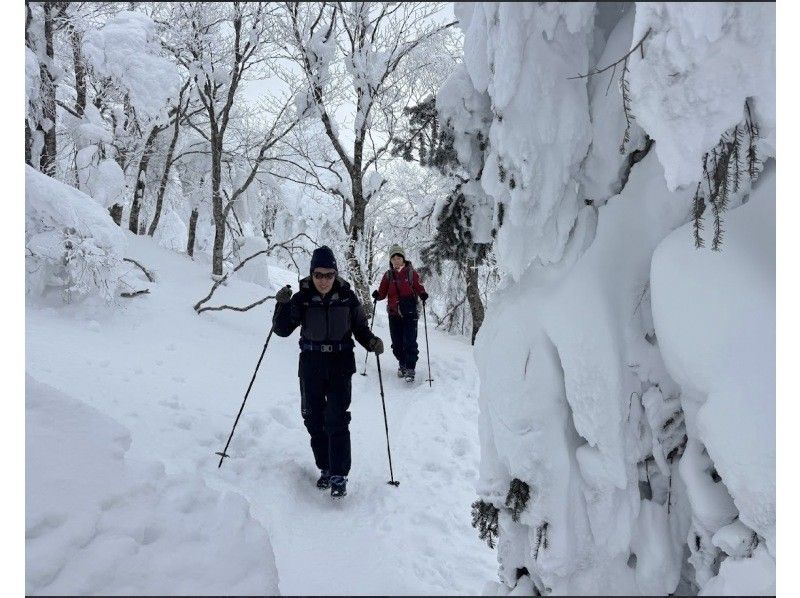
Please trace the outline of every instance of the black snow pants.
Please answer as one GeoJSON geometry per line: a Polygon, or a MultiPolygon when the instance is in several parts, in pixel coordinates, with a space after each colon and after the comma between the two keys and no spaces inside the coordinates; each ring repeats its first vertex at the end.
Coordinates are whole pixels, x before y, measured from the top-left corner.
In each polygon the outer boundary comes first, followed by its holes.
{"type": "Polygon", "coordinates": [[[348,476],[351,465],[351,451],[349,427],[351,416],[349,410],[351,399],[351,372],[344,373],[333,368],[325,368],[321,370],[303,372],[301,367],[300,379],[301,411],[305,426],[310,436],[310,442],[316,465],[321,470],[327,470],[332,475],[348,476]]]}
{"type": "Polygon", "coordinates": [[[392,341],[392,350],[394,355],[397,359],[400,367],[405,369],[414,370],[418,359],[419,353],[417,342],[417,331],[418,317],[410,315],[402,316],[390,314],[389,319],[390,334],[392,341]]]}

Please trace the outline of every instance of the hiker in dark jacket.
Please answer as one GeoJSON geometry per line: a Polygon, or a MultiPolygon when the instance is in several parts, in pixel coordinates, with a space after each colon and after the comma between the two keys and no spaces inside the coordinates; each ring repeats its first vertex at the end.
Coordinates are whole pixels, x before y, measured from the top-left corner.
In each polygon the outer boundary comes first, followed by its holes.
{"type": "Polygon", "coordinates": [[[390,249],[390,268],[384,275],[377,290],[372,293],[372,297],[379,301],[388,298],[387,307],[392,345],[392,350],[399,363],[398,377],[414,382],[416,363],[418,359],[417,331],[418,317],[417,297],[423,301],[423,307],[428,295],[420,281],[419,275],[413,268],[411,262],[406,260],[403,248],[394,244],[390,249]]]}
{"type": "Polygon", "coordinates": [[[349,430],[351,393],[351,376],[356,371],[353,336],[366,349],[379,355],[383,352],[383,344],[380,338],[372,334],[361,304],[349,284],[338,276],[336,260],[330,248],[322,245],[313,252],[311,262],[311,275],[299,281],[300,290],[293,295],[290,288],[281,289],[276,296],[277,306],[273,318],[275,335],[287,337],[300,325],[300,340],[299,375],[302,417],[310,436],[310,441],[316,464],[322,472],[316,486],[322,490],[330,487],[333,498],[346,495],[346,483],[351,464],[351,451],[349,430]]]}

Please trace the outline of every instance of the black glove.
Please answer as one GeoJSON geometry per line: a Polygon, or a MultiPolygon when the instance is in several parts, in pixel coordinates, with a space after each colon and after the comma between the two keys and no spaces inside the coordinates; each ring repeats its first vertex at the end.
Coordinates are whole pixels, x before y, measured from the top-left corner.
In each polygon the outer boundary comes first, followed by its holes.
{"type": "Polygon", "coordinates": [[[369,342],[369,350],[377,355],[382,354],[384,350],[384,346],[382,340],[377,336],[372,338],[369,342]]]}
{"type": "Polygon", "coordinates": [[[429,295],[425,292],[419,293],[419,295],[420,298],[423,302],[424,304],[427,300],[429,295]]]}
{"type": "Polygon", "coordinates": [[[290,285],[286,285],[277,292],[275,297],[277,304],[283,304],[288,303],[291,299],[293,293],[290,285]]]}
{"type": "Polygon", "coordinates": [[[378,300],[379,298],[379,294],[378,290],[374,290],[371,295],[374,299],[378,300]]]}

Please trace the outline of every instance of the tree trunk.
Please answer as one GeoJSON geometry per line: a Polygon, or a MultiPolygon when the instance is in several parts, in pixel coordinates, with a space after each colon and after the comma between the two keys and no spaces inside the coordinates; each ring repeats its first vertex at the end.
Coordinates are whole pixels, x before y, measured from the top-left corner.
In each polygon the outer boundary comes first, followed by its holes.
{"type": "Polygon", "coordinates": [[[82,51],[82,41],[80,33],[71,24],[69,34],[73,52],[76,97],[75,106],[75,111],[82,118],[84,114],[87,101],[87,82],[86,84],[87,73],[84,59],[82,51]]]}
{"type": "Polygon", "coordinates": [[[54,56],[53,33],[53,12],[54,8],[51,2],[42,2],[44,17],[44,31],[46,47],[46,54],[49,64],[40,64],[40,75],[42,83],[43,107],[45,118],[49,120],[46,130],[41,124],[37,127],[44,135],[44,144],[39,162],[41,171],[49,176],[55,176],[56,146],[56,97],[54,80],[49,67],[53,67],[54,56]]]}
{"type": "Polygon", "coordinates": [[[129,219],[129,229],[137,235],[139,231],[139,216],[146,186],[146,174],[155,141],[159,131],[159,127],[154,127],[148,135],[138,169],[136,183],[129,219]]]}
{"type": "Polygon", "coordinates": [[[32,159],[32,154],[33,134],[29,124],[26,117],[25,128],[25,162],[27,165],[34,166],[32,159]]]}
{"type": "Polygon", "coordinates": [[[467,299],[470,307],[472,322],[472,327],[471,344],[474,345],[476,336],[482,324],[485,315],[484,308],[480,295],[478,280],[478,268],[474,259],[468,259],[465,270],[467,299]]]}
{"type": "Polygon", "coordinates": [[[368,317],[372,315],[372,303],[366,279],[356,252],[356,247],[362,236],[365,222],[366,202],[363,195],[363,184],[360,166],[354,168],[355,174],[351,174],[351,180],[353,196],[353,211],[350,223],[349,239],[346,251],[346,258],[349,273],[351,277],[354,289],[361,302],[368,317]]]}
{"type": "Polygon", "coordinates": [[[222,202],[221,189],[221,160],[222,152],[221,143],[215,142],[215,137],[212,130],[212,209],[215,226],[215,236],[213,248],[212,265],[212,273],[215,275],[223,275],[223,256],[225,237],[225,215],[222,202]]]}
{"type": "MultiPolygon", "coordinates": [[[[27,165],[34,166],[32,156],[33,132],[30,127],[30,124],[26,114],[25,125],[25,161],[27,165]]],[[[25,33],[26,47],[30,49],[35,53],[35,49],[30,36],[30,27],[32,20],[32,10],[29,2],[26,2],[26,16],[25,33]]]]}
{"type": "Polygon", "coordinates": [[[195,241],[196,226],[198,218],[198,211],[196,208],[192,210],[190,218],[187,245],[187,254],[191,257],[193,257],[195,241]]]}
{"type": "Polygon", "coordinates": [[[376,233],[375,225],[373,225],[369,232],[366,250],[367,250],[367,283],[370,284],[376,277],[374,259],[375,254],[374,251],[374,244],[376,233]]]}
{"type": "Polygon", "coordinates": [[[152,221],[147,234],[153,236],[159,222],[165,193],[173,160],[174,151],[178,140],[181,114],[181,97],[179,97],[178,111],[175,116],[175,124],[172,138],[167,152],[164,169],[158,191],[154,217],[152,221]]]}
{"type": "Polygon", "coordinates": [[[121,222],[123,210],[123,206],[120,204],[114,204],[109,208],[109,212],[114,222],[119,226],[121,226],[121,222]]]}

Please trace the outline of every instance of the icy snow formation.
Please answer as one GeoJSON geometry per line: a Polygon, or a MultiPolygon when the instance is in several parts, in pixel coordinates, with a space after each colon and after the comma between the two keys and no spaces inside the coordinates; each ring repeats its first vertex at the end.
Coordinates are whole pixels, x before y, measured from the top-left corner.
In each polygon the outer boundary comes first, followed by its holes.
{"type": "Polygon", "coordinates": [[[575,93],[576,85],[564,75],[587,71],[589,60],[588,41],[593,21],[593,4],[478,3],[457,8],[465,33],[465,64],[476,91],[489,93],[494,118],[489,133],[491,143],[482,178],[483,189],[504,206],[496,224],[502,224],[497,241],[497,252],[505,267],[516,280],[533,260],[548,264],[561,258],[579,208],[577,171],[590,143],[587,89],[581,85],[581,93],[575,93]]]}
{"type": "MultiPolygon", "coordinates": [[[[769,166],[747,203],[731,212],[726,222],[726,246],[723,252],[697,252],[686,242],[688,226],[676,230],[661,243],[652,260],[653,316],[663,357],[669,371],[682,388],[681,401],[686,415],[689,434],[704,444],[710,460],[730,493],[733,503],[726,506],[748,538],[754,532],[765,542],[769,554],[775,554],[775,273],[775,170],[769,166]],[[702,291],[703,301],[695,300],[702,291]]],[[[713,521],[723,510],[702,502],[696,508],[694,494],[690,493],[694,513],[713,510],[711,521],[698,521],[697,526],[710,535],[714,545],[725,551],[726,538],[715,534],[732,521],[713,521]]]]}
{"type": "Polygon", "coordinates": [[[26,594],[124,594],[133,595],[152,594],[175,595],[242,594],[277,595],[278,577],[270,539],[262,526],[251,517],[249,503],[237,493],[212,491],[198,475],[166,475],[162,463],[134,461],[125,457],[131,442],[130,432],[116,421],[85,404],[26,375],[26,594]]]}
{"type": "Polygon", "coordinates": [[[477,488],[480,499],[499,508],[499,584],[487,584],[487,593],[650,594],[731,592],[746,575],[752,591],[774,591],[775,546],[774,435],[774,160],[751,189],[749,181],[723,217],[725,240],[719,252],[692,246],[691,197],[702,174],[702,159],[734,125],[742,123],[748,102],[760,131],[757,146],[761,162],[774,155],[774,6],[751,4],[563,4],[459,3],[455,11],[465,35],[464,70],[455,72],[436,97],[441,116],[453,124],[459,160],[471,174],[482,163],[482,194],[471,194],[474,207],[492,219],[498,262],[509,276],[493,298],[475,348],[481,379],[481,475],[477,488]],[[514,478],[529,485],[529,500],[516,521],[505,502],[514,478]],[[623,63],[593,78],[569,78],[623,58],[649,30],[646,41],[623,63]],[[623,144],[627,104],[632,115],[629,140],[623,144]],[[488,143],[479,144],[476,131],[485,131],[488,143]]]}
{"type": "Polygon", "coordinates": [[[633,110],[640,125],[657,141],[656,151],[664,167],[669,189],[697,181],[700,177],[701,158],[718,140],[721,132],[741,121],[744,101],[750,97],[765,141],[767,154],[775,155],[775,9],[757,3],[737,2],[703,3],[647,3],[637,3],[633,38],[635,43],[650,29],[645,45],[644,59],[631,61],[630,85],[633,110]]]}

